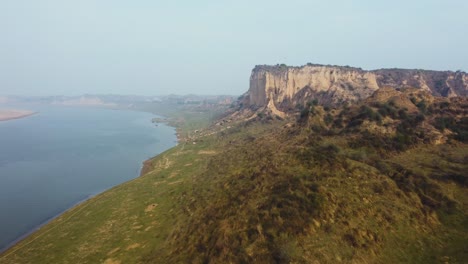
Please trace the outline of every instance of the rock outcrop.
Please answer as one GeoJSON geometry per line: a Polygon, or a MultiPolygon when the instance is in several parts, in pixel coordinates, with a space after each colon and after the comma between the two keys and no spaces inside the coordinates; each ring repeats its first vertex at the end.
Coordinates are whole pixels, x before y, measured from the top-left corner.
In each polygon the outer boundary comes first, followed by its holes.
{"type": "Polygon", "coordinates": [[[262,65],[254,67],[250,79],[250,90],[244,95],[243,106],[255,108],[265,108],[274,113],[287,112],[314,99],[318,100],[321,104],[336,105],[348,101],[358,101],[369,97],[377,90],[383,87],[389,87],[394,89],[417,88],[430,92],[433,96],[452,97],[468,95],[468,74],[463,72],[392,69],[386,69],[367,71],[357,68],[345,66],[334,66],[310,64],[300,67],[291,67],[283,65],[271,66],[262,65]]]}

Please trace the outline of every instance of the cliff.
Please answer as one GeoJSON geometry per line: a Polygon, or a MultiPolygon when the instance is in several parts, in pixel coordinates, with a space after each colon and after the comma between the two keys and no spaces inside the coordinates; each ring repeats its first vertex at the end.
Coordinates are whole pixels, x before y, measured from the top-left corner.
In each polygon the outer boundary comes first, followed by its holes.
{"type": "Polygon", "coordinates": [[[261,65],[254,68],[251,75],[249,91],[244,95],[243,106],[258,108],[266,107],[275,112],[285,112],[316,98],[321,104],[336,105],[346,101],[358,101],[369,97],[377,90],[383,87],[388,87],[396,89],[411,88],[417,88],[430,92],[433,96],[452,97],[468,95],[468,74],[464,72],[393,69],[384,69],[369,71],[347,66],[336,66],[310,64],[300,67],[291,67],[283,65],[271,66],[261,65]]]}

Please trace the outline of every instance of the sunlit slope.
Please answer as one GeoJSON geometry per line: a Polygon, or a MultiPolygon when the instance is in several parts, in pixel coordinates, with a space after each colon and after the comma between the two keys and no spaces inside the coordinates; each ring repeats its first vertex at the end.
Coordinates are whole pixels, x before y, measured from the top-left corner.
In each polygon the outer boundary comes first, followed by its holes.
{"type": "Polygon", "coordinates": [[[315,263],[439,263],[444,260],[454,263],[463,263],[467,256],[464,247],[468,238],[466,226],[467,220],[466,164],[467,150],[466,144],[457,142],[435,146],[422,144],[376,159],[375,153],[369,148],[363,156],[361,147],[349,145],[356,140],[346,135],[324,136],[311,130],[306,126],[287,121],[257,120],[232,127],[178,146],[160,155],[147,164],[149,173],[141,177],[112,189],[69,211],[2,255],[1,263],[315,263]]]}
{"type": "Polygon", "coordinates": [[[466,144],[458,143],[438,146],[422,145],[384,157],[376,162],[371,151],[368,157],[356,156],[356,150],[349,147],[353,139],[346,136],[321,136],[309,130],[274,121],[263,126],[256,124],[226,133],[223,137],[229,141],[218,148],[219,154],[212,157],[207,170],[195,184],[193,199],[186,200],[189,207],[187,222],[176,228],[166,242],[171,251],[154,253],[147,259],[160,263],[312,263],[352,262],[357,263],[437,263],[442,259],[449,259],[455,263],[462,263],[467,256],[464,249],[468,236],[466,228],[467,204],[468,199],[463,179],[468,168],[464,161],[468,154],[466,144]],[[434,160],[438,160],[438,167],[434,167],[434,160]],[[270,126],[266,131],[257,131],[270,126]]]}
{"type": "Polygon", "coordinates": [[[331,108],[314,100],[298,106],[289,116],[279,117],[267,111],[240,108],[225,115],[209,128],[186,133],[185,142],[147,162],[144,176],[116,187],[72,209],[2,255],[0,263],[338,263],[465,263],[468,258],[468,193],[467,98],[440,99],[409,90],[403,92],[383,89],[359,103],[331,108]]]}

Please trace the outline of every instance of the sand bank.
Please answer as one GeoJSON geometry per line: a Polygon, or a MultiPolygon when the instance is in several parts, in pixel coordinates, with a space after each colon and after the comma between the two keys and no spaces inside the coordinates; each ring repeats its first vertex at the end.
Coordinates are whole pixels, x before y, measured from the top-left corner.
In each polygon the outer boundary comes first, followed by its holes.
{"type": "Polygon", "coordinates": [[[37,112],[26,110],[20,110],[4,109],[0,109],[0,121],[4,121],[8,120],[21,118],[29,116],[34,114],[37,112]]]}

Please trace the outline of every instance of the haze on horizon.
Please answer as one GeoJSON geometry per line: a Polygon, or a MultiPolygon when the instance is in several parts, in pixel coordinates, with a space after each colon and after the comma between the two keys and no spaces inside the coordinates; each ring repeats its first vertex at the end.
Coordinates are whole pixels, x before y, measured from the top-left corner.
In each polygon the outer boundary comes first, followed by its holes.
{"type": "Polygon", "coordinates": [[[246,91],[251,69],[258,64],[275,64],[302,65],[309,62],[325,64],[348,65],[369,69],[386,68],[417,68],[439,70],[468,70],[468,35],[466,31],[468,27],[468,1],[461,0],[375,1],[368,0],[358,1],[336,0],[332,1],[298,0],[284,1],[268,0],[251,1],[241,0],[229,2],[209,0],[191,1],[161,1],[83,0],[79,1],[59,0],[17,0],[0,1],[0,95],[37,95],[124,94],[156,95],[161,94],[240,94],[246,91]]]}

